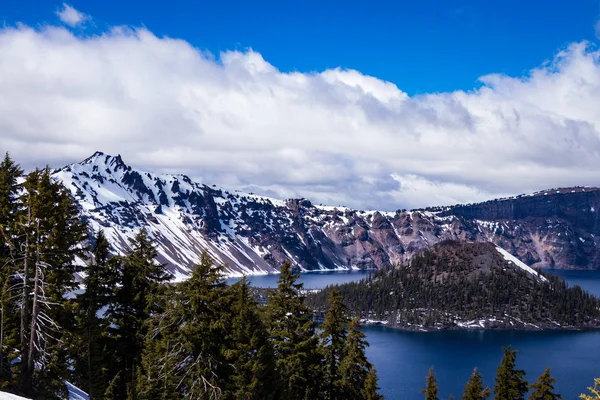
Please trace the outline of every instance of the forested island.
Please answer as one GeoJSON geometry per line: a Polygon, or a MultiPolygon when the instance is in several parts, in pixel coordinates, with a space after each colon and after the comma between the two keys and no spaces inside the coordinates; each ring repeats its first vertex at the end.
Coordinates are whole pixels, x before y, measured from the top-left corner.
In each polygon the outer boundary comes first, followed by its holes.
{"type": "MultiPolygon", "coordinates": [[[[568,287],[564,281],[552,275],[533,270],[491,243],[472,243],[456,241],[445,241],[424,250],[407,263],[378,271],[368,278],[358,282],[347,283],[337,287],[351,315],[360,317],[364,323],[380,323],[392,327],[411,330],[477,329],[594,329],[600,327],[600,301],[579,287],[568,287]]],[[[326,300],[332,287],[321,291],[308,294],[307,302],[318,314],[326,311],[326,300]]]]}

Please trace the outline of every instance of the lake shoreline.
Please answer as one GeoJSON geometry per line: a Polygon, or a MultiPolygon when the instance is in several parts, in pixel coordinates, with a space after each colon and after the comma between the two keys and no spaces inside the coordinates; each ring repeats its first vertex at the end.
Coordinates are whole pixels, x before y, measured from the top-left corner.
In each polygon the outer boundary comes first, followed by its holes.
{"type": "Polygon", "coordinates": [[[437,327],[426,326],[405,324],[401,325],[390,325],[387,321],[361,320],[361,326],[378,326],[405,332],[421,332],[426,333],[437,332],[460,331],[504,331],[527,332],[565,332],[569,331],[574,332],[583,332],[600,331],[600,321],[597,321],[596,326],[561,326],[551,325],[540,327],[541,326],[519,325],[510,325],[504,324],[493,326],[461,326],[457,325],[437,327]]]}

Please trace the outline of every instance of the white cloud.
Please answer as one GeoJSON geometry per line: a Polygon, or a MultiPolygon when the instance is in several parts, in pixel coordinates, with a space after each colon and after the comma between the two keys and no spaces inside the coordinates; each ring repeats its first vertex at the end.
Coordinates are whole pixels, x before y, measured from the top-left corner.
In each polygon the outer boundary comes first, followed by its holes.
{"type": "Polygon", "coordinates": [[[122,154],[126,162],[145,169],[186,173],[205,182],[286,197],[305,196],[317,203],[340,204],[362,208],[393,209],[474,201],[565,185],[597,185],[600,166],[600,51],[583,43],[574,43],[557,54],[553,60],[518,78],[492,74],[481,78],[483,88],[411,97],[392,84],[353,70],[332,69],[318,73],[281,72],[253,50],[225,52],[216,59],[184,41],[157,37],[146,29],[115,28],[101,35],[82,38],[62,27],[48,26],[39,29],[20,26],[0,30],[0,151],[8,150],[25,166],[49,164],[59,166],[85,158],[96,150],[122,154]]]}
{"type": "Polygon", "coordinates": [[[62,3],[62,8],[57,11],[56,10],[56,14],[63,23],[73,27],[80,25],[84,22],[89,19],[89,16],[85,14],[80,12],[68,4],[62,3]]]}

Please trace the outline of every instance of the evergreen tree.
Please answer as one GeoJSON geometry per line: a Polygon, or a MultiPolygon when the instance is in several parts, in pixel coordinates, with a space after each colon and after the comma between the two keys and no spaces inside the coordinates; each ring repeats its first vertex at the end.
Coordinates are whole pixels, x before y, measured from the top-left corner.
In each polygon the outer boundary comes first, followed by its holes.
{"type": "Polygon", "coordinates": [[[366,359],[365,349],[368,345],[364,333],[359,330],[360,324],[360,320],[357,316],[349,323],[347,338],[346,351],[340,363],[341,390],[345,398],[350,400],[371,399],[380,399],[381,397],[378,393],[377,375],[375,370],[371,363],[366,359]]]}
{"type": "Polygon", "coordinates": [[[578,397],[583,400],[600,400],[600,378],[596,378],[595,380],[594,378],[594,386],[592,387],[588,387],[588,392],[589,390],[590,394],[582,394],[578,397]]]}
{"type": "Polygon", "coordinates": [[[287,262],[282,265],[277,288],[269,296],[267,308],[267,321],[269,325],[269,332],[275,353],[277,374],[281,381],[281,392],[278,398],[285,398],[290,400],[318,398],[320,388],[318,384],[321,378],[321,358],[317,351],[318,339],[315,334],[315,326],[312,320],[312,313],[308,308],[301,293],[303,285],[296,282],[300,275],[292,273],[291,263],[287,262]]]}
{"type": "Polygon", "coordinates": [[[232,324],[232,294],[223,280],[223,266],[214,266],[209,256],[205,253],[201,256],[201,261],[194,269],[190,278],[176,285],[158,302],[163,304],[161,312],[153,313],[142,359],[142,370],[138,379],[137,392],[139,399],[176,399],[180,398],[213,399],[223,396],[225,386],[230,383],[229,377],[233,376],[232,365],[226,362],[226,356],[235,354],[227,351],[232,348],[229,334],[232,324]]]}
{"type": "Polygon", "coordinates": [[[516,359],[517,351],[511,349],[511,346],[504,348],[504,355],[500,365],[497,370],[496,384],[494,388],[495,399],[519,400],[524,399],[528,391],[528,382],[523,379],[525,371],[516,369],[516,359]]]}
{"type": "Polygon", "coordinates": [[[362,391],[362,397],[358,397],[355,399],[372,400],[382,400],[384,397],[378,393],[379,390],[377,373],[373,366],[367,373],[364,383],[362,391]]]}
{"type": "Polygon", "coordinates": [[[85,290],[77,296],[77,334],[71,350],[74,364],[74,370],[72,381],[81,387],[86,388],[90,399],[101,398],[106,390],[111,360],[106,357],[109,345],[107,341],[108,321],[105,315],[100,315],[102,311],[111,301],[112,290],[116,283],[115,274],[115,263],[110,260],[110,246],[103,232],[99,231],[94,238],[91,250],[92,256],[85,269],[85,276],[82,282],[85,290]]]}
{"type": "Polygon", "coordinates": [[[275,364],[273,351],[266,328],[259,312],[258,306],[251,293],[248,281],[245,277],[232,286],[233,298],[232,310],[233,314],[229,344],[232,348],[226,350],[226,360],[233,366],[232,375],[226,388],[223,398],[246,400],[266,400],[275,398],[277,379],[275,379],[275,364]]]}
{"type": "Polygon", "coordinates": [[[490,396],[491,392],[488,387],[484,388],[484,383],[482,377],[477,368],[475,368],[465,387],[464,393],[461,398],[464,400],[486,400],[490,396]]]}
{"type": "Polygon", "coordinates": [[[426,379],[426,387],[421,392],[425,394],[425,400],[438,400],[438,386],[433,367],[430,367],[428,375],[426,379]]]}
{"type": "Polygon", "coordinates": [[[342,379],[340,371],[340,362],[347,352],[347,347],[346,340],[347,330],[346,326],[349,321],[339,292],[334,289],[330,292],[329,301],[329,308],[325,316],[325,320],[321,326],[321,340],[322,352],[324,356],[324,382],[325,398],[330,400],[347,398],[342,389],[342,379]]]}
{"type": "Polygon", "coordinates": [[[554,384],[557,380],[551,376],[549,366],[538,378],[536,382],[529,387],[533,390],[529,397],[530,400],[558,400],[562,399],[562,396],[554,392],[554,384]]]}
{"type": "MultiPolygon", "coordinates": [[[[178,296],[174,286],[164,285],[160,294],[155,296],[155,300],[162,311],[151,316],[147,335],[145,339],[139,373],[137,379],[136,388],[137,400],[176,400],[185,398],[178,389],[182,378],[178,373],[181,368],[184,359],[181,355],[182,348],[178,331],[182,322],[181,312],[175,300],[178,296]]],[[[110,385],[106,392],[106,398],[114,398],[110,385]]]]}
{"type": "Polygon", "coordinates": [[[16,223],[20,209],[19,198],[19,188],[18,179],[22,176],[23,172],[19,165],[14,162],[7,152],[4,159],[0,164],[0,389],[5,389],[14,384],[11,364],[17,356],[13,349],[17,347],[18,333],[18,319],[14,316],[18,315],[18,306],[13,288],[16,283],[15,273],[16,269],[16,240],[15,233],[16,223]]]}
{"type": "Polygon", "coordinates": [[[36,170],[28,174],[23,185],[24,190],[20,200],[23,210],[15,230],[20,239],[18,258],[19,262],[21,317],[19,336],[21,363],[20,383],[22,392],[31,396],[35,395],[47,398],[65,397],[67,391],[64,382],[68,375],[68,361],[66,357],[65,343],[69,342],[72,330],[73,316],[69,301],[64,296],[78,287],[73,274],[81,269],[75,265],[75,257],[83,254],[82,243],[86,236],[86,227],[79,217],[79,213],[69,194],[63,186],[51,179],[50,169],[36,170]],[[56,340],[57,332],[61,333],[61,340],[56,340]]]}
{"type": "Polygon", "coordinates": [[[113,355],[116,369],[109,373],[113,380],[118,377],[112,384],[112,389],[115,399],[136,398],[135,390],[137,378],[136,373],[136,368],[141,358],[147,326],[147,321],[154,311],[154,297],[158,292],[162,283],[168,281],[171,277],[166,271],[165,265],[156,262],[157,252],[145,229],[142,229],[130,243],[130,248],[127,254],[118,260],[117,273],[120,281],[115,290],[113,303],[109,305],[107,313],[113,326],[110,330],[111,334],[113,355]]]}

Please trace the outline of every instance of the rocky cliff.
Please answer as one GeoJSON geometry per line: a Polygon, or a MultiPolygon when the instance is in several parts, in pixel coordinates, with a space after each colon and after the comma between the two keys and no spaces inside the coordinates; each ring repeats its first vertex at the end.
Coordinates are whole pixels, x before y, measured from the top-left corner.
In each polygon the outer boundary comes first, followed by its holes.
{"type": "Polygon", "coordinates": [[[120,158],[98,152],[86,160],[54,171],[54,176],[70,190],[93,229],[103,229],[111,242],[115,253],[126,251],[129,239],[142,227],[146,227],[156,241],[161,261],[168,264],[177,277],[184,278],[203,251],[207,251],[216,259],[228,265],[229,274],[274,272],[283,261],[289,259],[301,270],[364,268],[376,268],[408,260],[416,252],[445,239],[493,242],[534,267],[600,269],[600,258],[596,250],[600,228],[597,211],[600,207],[600,189],[582,187],[542,192],[477,204],[419,210],[388,212],[355,210],[347,208],[316,205],[305,199],[278,200],[247,193],[233,192],[195,182],[185,175],[161,175],[135,170],[120,158]]]}

